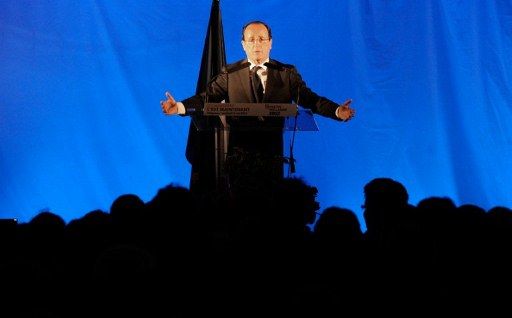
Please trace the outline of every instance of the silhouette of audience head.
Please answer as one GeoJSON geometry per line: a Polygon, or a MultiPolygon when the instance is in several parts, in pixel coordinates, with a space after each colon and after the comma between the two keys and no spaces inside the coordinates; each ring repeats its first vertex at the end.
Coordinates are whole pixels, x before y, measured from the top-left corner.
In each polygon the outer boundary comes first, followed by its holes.
{"type": "Polygon", "coordinates": [[[316,218],[316,214],[320,207],[319,203],[315,200],[318,192],[317,188],[313,186],[309,186],[303,179],[296,177],[292,178],[285,178],[276,183],[275,187],[272,192],[274,212],[272,216],[273,221],[280,222],[281,219],[284,223],[306,226],[304,225],[314,223],[316,218]]]}
{"type": "Polygon", "coordinates": [[[150,226],[155,230],[153,234],[158,233],[166,237],[170,235],[179,236],[191,232],[191,229],[196,227],[199,220],[198,209],[198,203],[192,194],[189,189],[177,185],[171,184],[157,190],[157,194],[146,204],[148,214],[146,217],[150,226]]]}
{"type": "Polygon", "coordinates": [[[429,210],[430,213],[435,213],[433,212],[439,211],[443,214],[454,209],[456,209],[456,206],[452,199],[445,197],[431,197],[423,199],[417,204],[417,207],[422,209],[429,210]]]}
{"type": "Polygon", "coordinates": [[[403,216],[403,212],[409,207],[408,201],[409,197],[406,188],[399,182],[390,178],[376,178],[368,182],[364,187],[364,193],[365,199],[363,207],[364,211],[363,216],[365,220],[368,232],[379,231],[392,225],[398,221],[403,216]]]}
{"type": "Polygon", "coordinates": [[[438,235],[447,235],[452,228],[456,226],[458,220],[456,212],[457,208],[453,200],[447,197],[430,197],[420,200],[417,205],[419,216],[423,225],[422,225],[425,230],[438,235]]]}
{"type": "Polygon", "coordinates": [[[132,194],[124,194],[115,199],[112,204],[110,208],[110,214],[113,222],[117,224],[136,224],[142,215],[145,205],[143,201],[136,195],[132,194]]]}
{"type": "Polygon", "coordinates": [[[46,211],[40,213],[31,219],[28,224],[28,227],[30,231],[30,234],[34,236],[34,239],[39,240],[39,243],[42,243],[41,239],[42,240],[60,239],[60,235],[64,234],[64,231],[66,224],[64,220],[58,215],[52,212],[46,211]]]}
{"type": "Polygon", "coordinates": [[[495,206],[488,210],[487,214],[489,215],[490,220],[496,224],[497,225],[512,229],[512,209],[502,206],[495,206]]]}
{"type": "Polygon", "coordinates": [[[190,210],[194,203],[194,199],[189,189],[173,184],[168,185],[159,189],[156,195],[148,202],[147,206],[151,209],[160,213],[162,217],[173,211],[181,213],[190,210]]]}
{"type": "Polygon", "coordinates": [[[314,231],[317,238],[324,241],[330,241],[334,243],[348,243],[360,239],[362,235],[360,224],[355,214],[351,210],[335,207],[329,207],[323,211],[314,227],[314,231]]]}

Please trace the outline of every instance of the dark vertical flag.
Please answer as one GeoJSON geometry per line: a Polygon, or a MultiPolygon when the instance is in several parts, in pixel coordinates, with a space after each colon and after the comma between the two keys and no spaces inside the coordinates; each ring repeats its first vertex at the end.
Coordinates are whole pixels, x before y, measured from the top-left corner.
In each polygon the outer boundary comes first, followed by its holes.
{"type": "MultiPolygon", "coordinates": [[[[190,190],[196,193],[208,191],[214,189],[216,185],[215,174],[215,137],[213,131],[208,129],[209,127],[208,118],[201,118],[201,115],[193,115],[189,129],[189,133],[186,151],[186,158],[192,164],[192,169],[190,183],[190,190]],[[203,130],[198,130],[194,122],[202,122],[200,126],[204,128],[203,130]]],[[[219,0],[213,0],[210,15],[203,51],[200,70],[196,88],[196,95],[205,91],[209,82],[219,73],[226,64],[226,60],[223,31],[219,0]]]]}

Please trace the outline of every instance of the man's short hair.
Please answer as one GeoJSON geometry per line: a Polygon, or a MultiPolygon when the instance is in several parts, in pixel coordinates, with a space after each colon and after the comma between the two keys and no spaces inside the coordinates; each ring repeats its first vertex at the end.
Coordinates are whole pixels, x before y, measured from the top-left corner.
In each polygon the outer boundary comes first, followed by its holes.
{"type": "Polygon", "coordinates": [[[246,29],[249,25],[256,24],[260,24],[266,27],[267,31],[268,31],[269,39],[272,39],[272,34],[271,29],[265,22],[257,20],[253,20],[255,21],[251,21],[245,24],[242,29],[242,40],[244,40],[244,34],[246,29]]]}

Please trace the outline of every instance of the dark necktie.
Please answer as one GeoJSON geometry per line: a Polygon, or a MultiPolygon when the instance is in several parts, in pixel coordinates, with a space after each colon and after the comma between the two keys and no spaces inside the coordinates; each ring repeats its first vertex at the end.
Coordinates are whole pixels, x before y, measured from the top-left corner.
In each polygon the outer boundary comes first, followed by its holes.
{"type": "Polygon", "coordinates": [[[263,98],[263,86],[260,78],[257,72],[263,67],[257,66],[253,68],[252,79],[253,86],[255,95],[257,102],[262,102],[263,98]]]}

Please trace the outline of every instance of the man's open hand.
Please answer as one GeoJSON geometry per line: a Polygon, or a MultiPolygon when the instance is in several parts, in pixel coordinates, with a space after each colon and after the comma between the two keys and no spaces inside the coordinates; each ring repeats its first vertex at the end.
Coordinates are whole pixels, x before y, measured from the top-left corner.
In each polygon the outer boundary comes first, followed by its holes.
{"type": "Polygon", "coordinates": [[[353,100],[349,99],[342,104],[338,107],[336,114],[339,119],[343,121],[348,121],[353,118],[355,114],[355,110],[349,107],[352,101],[353,100]]]}
{"type": "Polygon", "coordinates": [[[168,115],[173,115],[178,113],[178,110],[177,103],[170,93],[168,92],[165,93],[165,94],[167,98],[168,99],[160,101],[161,107],[163,112],[168,115]]]}

